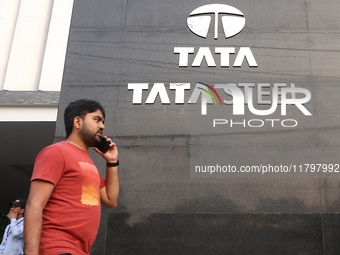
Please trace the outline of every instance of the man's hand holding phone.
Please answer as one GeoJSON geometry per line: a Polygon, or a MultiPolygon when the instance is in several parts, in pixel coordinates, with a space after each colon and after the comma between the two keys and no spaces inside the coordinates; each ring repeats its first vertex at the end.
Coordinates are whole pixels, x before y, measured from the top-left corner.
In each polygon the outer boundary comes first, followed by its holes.
{"type": "Polygon", "coordinates": [[[107,140],[107,137],[102,136],[100,137],[101,141],[100,143],[94,146],[94,147],[98,148],[104,155],[107,152],[110,146],[111,142],[107,140]]]}
{"type": "Polygon", "coordinates": [[[101,136],[101,142],[94,147],[95,151],[103,157],[108,163],[112,163],[117,162],[118,155],[118,151],[115,143],[113,143],[111,139],[106,136],[101,136]]]}

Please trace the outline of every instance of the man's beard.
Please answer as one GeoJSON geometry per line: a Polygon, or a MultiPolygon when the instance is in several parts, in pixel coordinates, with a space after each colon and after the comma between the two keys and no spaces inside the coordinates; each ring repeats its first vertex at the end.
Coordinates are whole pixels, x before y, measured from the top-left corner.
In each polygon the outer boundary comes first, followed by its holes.
{"type": "Polygon", "coordinates": [[[78,133],[80,137],[87,146],[90,147],[94,146],[100,143],[101,141],[100,136],[97,135],[99,131],[102,131],[102,129],[98,129],[96,133],[94,134],[88,129],[85,123],[84,124],[82,128],[78,133]]]}

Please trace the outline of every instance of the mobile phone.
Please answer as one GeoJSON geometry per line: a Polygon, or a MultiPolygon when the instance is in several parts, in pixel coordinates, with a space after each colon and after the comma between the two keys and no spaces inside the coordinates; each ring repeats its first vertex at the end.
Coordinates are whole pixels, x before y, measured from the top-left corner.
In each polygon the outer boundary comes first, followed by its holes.
{"type": "Polygon", "coordinates": [[[110,142],[107,141],[106,138],[105,138],[101,136],[101,138],[100,136],[101,142],[94,146],[94,147],[98,148],[101,152],[105,154],[108,150],[109,148],[110,142]]]}

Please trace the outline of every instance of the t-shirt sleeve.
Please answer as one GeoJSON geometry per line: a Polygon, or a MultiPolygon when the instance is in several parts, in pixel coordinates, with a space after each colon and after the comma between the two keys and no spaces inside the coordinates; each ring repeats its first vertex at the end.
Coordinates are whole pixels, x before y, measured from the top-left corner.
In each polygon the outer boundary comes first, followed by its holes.
{"type": "Polygon", "coordinates": [[[106,186],[106,182],[104,178],[103,178],[101,174],[99,174],[100,178],[100,189],[101,189],[106,186]]]}
{"type": "Polygon", "coordinates": [[[64,170],[64,157],[61,149],[56,146],[51,145],[43,149],[38,155],[35,161],[34,169],[32,174],[31,181],[36,180],[42,180],[50,182],[57,185],[63,174],[64,170]]]}

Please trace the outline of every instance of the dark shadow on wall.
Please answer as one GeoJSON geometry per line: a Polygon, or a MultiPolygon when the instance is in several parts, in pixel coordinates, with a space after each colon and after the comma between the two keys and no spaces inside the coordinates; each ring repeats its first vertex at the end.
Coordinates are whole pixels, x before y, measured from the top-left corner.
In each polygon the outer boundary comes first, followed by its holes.
{"type": "MultiPolygon", "coordinates": [[[[256,213],[250,214],[242,214],[243,209],[230,200],[223,198],[219,195],[211,194],[207,197],[189,200],[179,205],[172,212],[165,212],[145,214],[145,212],[125,212],[121,209],[119,213],[112,213],[108,215],[107,235],[105,250],[105,254],[143,255],[158,254],[183,254],[187,255],[194,254],[214,255],[218,254],[243,255],[325,255],[324,248],[322,214],[281,214],[277,213],[263,214],[256,213]]],[[[258,209],[266,208],[279,203],[284,206],[303,206],[303,202],[292,199],[275,201],[266,199],[258,209]]],[[[326,255],[333,255],[331,252],[326,255]]]]}
{"type": "Polygon", "coordinates": [[[323,254],[323,244],[321,215],[310,214],[306,215],[293,214],[289,215],[243,214],[178,213],[158,213],[152,214],[141,222],[133,224],[128,224],[129,218],[137,215],[122,213],[109,215],[105,254],[174,254],[209,254],[256,255],[262,254],[275,255],[319,255],[323,254]]]}

